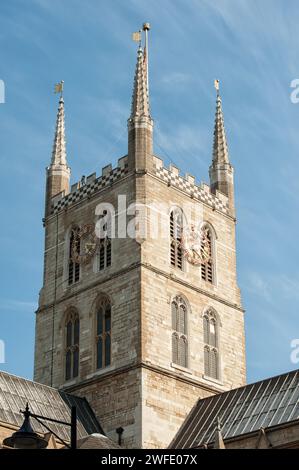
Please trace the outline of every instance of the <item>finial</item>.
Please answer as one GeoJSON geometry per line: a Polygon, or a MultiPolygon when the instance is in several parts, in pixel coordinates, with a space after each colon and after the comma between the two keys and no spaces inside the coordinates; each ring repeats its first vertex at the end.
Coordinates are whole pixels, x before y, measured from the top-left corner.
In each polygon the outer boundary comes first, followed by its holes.
{"type": "Polygon", "coordinates": [[[216,449],[225,449],[225,446],[222,434],[222,425],[220,417],[218,416],[215,425],[216,423],[215,436],[214,444],[213,448],[216,449]]]}
{"type": "MultiPolygon", "coordinates": [[[[144,51],[140,44],[137,53],[137,62],[135,72],[134,84],[132,100],[131,112],[130,119],[137,117],[144,116],[150,117],[149,103],[148,82],[148,56],[146,47],[145,45],[144,51]]],[[[139,37],[136,32],[134,36],[137,40],[139,37]]]]}
{"type": "Polygon", "coordinates": [[[57,94],[55,93],[60,93],[60,98],[64,97],[63,96],[64,81],[62,79],[59,83],[55,84],[54,93],[57,94]]]}
{"type": "Polygon", "coordinates": [[[144,23],[143,24],[143,28],[142,26],[143,31],[149,31],[151,27],[150,28],[150,23],[146,22],[144,23]]]}
{"type": "Polygon", "coordinates": [[[21,412],[25,417],[29,417],[30,415],[29,409],[29,405],[27,401],[26,406],[24,411],[20,410],[20,414],[21,412]]]}
{"type": "Polygon", "coordinates": [[[217,420],[217,430],[220,431],[221,431],[222,424],[221,421],[220,417],[218,415],[217,420]]]}
{"type": "Polygon", "coordinates": [[[52,160],[51,165],[67,165],[66,160],[66,153],[65,130],[65,123],[64,104],[63,95],[62,97],[63,90],[63,86],[64,82],[62,81],[55,85],[55,93],[60,93],[59,105],[57,114],[56,127],[54,141],[52,155],[52,160]]]}
{"type": "Polygon", "coordinates": [[[215,121],[214,130],[213,156],[213,163],[229,163],[229,158],[228,149],[225,131],[224,122],[221,99],[219,91],[219,80],[215,80],[214,85],[217,92],[216,105],[215,121]]]}

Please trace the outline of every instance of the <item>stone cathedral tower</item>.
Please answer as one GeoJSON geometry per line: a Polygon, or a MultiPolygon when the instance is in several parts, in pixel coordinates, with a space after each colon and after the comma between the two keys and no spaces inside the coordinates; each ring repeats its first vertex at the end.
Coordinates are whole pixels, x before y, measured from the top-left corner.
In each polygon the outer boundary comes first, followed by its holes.
{"type": "Polygon", "coordinates": [[[166,447],[197,399],[243,385],[245,381],[245,357],[243,312],[236,274],[235,224],[233,168],[230,163],[224,127],[221,99],[217,91],[213,155],[210,170],[210,184],[196,184],[194,175],[181,176],[178,168],[172,165],[167,169],[153,151],[153,122],[150,112],[145,51],[139,46],[137,57],[131,112],[128,122],[128,154],[119,159],[116,169],[109,164],[103,168],[100,177],[94,173],[69,187],[70,172],[66,156],[63,98],[59,102],[56,131],[51,164],[47,170],[45,234],[44,276],[36,319],[35,380],[87,398],[108,436],[117,440],[117,428],[123,427],[123,445],[129,447],[166,447]],[[132,226],[136,232],[136,237],[127,235],[132,226]]]}

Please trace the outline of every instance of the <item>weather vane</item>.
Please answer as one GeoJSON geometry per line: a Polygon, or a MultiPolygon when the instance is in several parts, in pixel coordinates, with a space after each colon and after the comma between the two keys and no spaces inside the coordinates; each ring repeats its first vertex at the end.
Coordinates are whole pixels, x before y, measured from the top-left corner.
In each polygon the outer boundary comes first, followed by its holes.
{"type": "Polygon", "coordinates": [[[54,93],[57,94],[55,93],[60,93],[61,98],[63,95],[64,82],[62,79],[59,83],[55,84],[54,93]]]}
{"type": "Polygon", "coordinates": [[[138,30],[140,31],[134,32],[132,33],[132,37],[133,41],[138,42],[139,42],[139,47],[141,47],[142,34],[142,30],[138,30]]]}
{"type": "Polygon", "coordinates": [[[142,30],[145,34],[144,57],[144,62],[146,67],[147,81],[147,89],[149,93],[149,82],[148,63],[149,63],[148,56],[148,32],[151,28],[150,23],[146,22],[144,23],[143,23],[142,27],[139,31],[132,33],[132,37],[133,41],[138,42],[139,42],[139,46],[141,49],[142,37],[142,30]]]}

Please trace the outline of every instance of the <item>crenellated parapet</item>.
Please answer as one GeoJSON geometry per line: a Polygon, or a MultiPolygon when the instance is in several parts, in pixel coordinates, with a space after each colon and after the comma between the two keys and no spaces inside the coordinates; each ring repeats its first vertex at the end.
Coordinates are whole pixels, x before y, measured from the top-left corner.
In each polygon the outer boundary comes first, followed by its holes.
{"type": "MultiPolygon", "coordinates": [[[[101,176],[97,177],[96,172],[78,182],[72,184],[70,193],[66,195],[62,192],[53,197],[51,203],[51,214],[55,214],[85,199],[90,197],[97,192],[111,186],[125,176],[129,172],[128,161],[128,156],[125,156],[118,160],[118,166],[113,169],[111,164],[103,167],[101,176]]],[[[168,168],[164,167],[163,160],[156,156],[153,156],[153,168],[152,173],[169,186],[173,187],[185,193],[192,198],[196,199],[210,206],[215,210],[218,210],[229,215],[228,197],[217,189],[216,194],[212,193],[209,185],[205,183],[197,184],[194,176],[187,174],[182,176],[178,167],[172,164],[168,168]]]]}
{"type": "Polygon", "coordinates": [[[74,183],[71,187],[71,191],[67,195],[63,192],[52,198],[51,205],[51,214],[55,214],[60,211],[69,207],[74,204],[92,196],[95,193],[110,186],[119,180],[128,173],[128,157],[124,156],[118,160],[118,164],[116,168],[113,169],[111,163],[102,169],[102,175],[98,177],[93,173],[86,178],[82,178],[80,182],[74,183]]]}
{"type": "Polygon", "coordinates": [[[195,177],[187,173],[185,176],[180,175],[180,171],[179,168],[172,164],[167,169],[163,165],[163,160],[156,156],[154,156],[153,174],[164,181],[169,186],[174,187],[187,194],[192,198],[197,199],[207,204],[216,210],[218,210],[226,214],[229,214],[228,197],[224,194],[217,190],[215,194],[211,192],[211,188],[208,184],[202,183],[199,185],[196,184],[195,177]]]}

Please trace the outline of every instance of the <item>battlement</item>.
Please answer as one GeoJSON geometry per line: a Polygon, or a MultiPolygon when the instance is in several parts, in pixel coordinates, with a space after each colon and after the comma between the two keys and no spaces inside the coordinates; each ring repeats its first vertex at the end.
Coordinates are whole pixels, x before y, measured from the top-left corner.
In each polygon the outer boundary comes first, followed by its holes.
{"type": "MultiPolygon", "coordinates": [[[[128,173],[128,156],[124,156],[118,160],[118,166],[113,169],[111,164],[107,165],[103,167],[101,176],[97,176],[95,172],[86,177],[82,177],[81,181],[72,184],[70,193],[66,195],[62,192],[53,197],[51,207],[51,214],[54,214],[62,210],[67,208],[73,204],[89,197],[96,192],[102,189],[110,186],[128,173]]],[[[153,156],[154,163],[153,168],[154,175],[165,182],[170,186],[177,188],[187,194],[191,197],[199,200],[209,205],[213,208],[227,214],[229,213],[228,202],[227,196],[219,191],[214,194],[212,193],[209,185],[205,183],[196,184],[195,177],[188,173],[182,176],[178,167],[172,164],[167,168],[163,166],[164,164],[163,160],[156,156],[153,156]]]]}
{"type": "Polygon", "coordinates": [[[80,181],[72,184],[70,193],[66,195],[64,192],[58,194],[52,198],[51,205],[51,214],[55,214],[61,210],[66,208],[75,203],[89,197],[96,192],[106,187],[110,186],[128,173],[128,157],[124,156],[118,160],[118,164],[116,168],[113,169],[111,164],[108,165],[102,168],[102,175],[98,177],[93,173],[86,177],[82,177],[80,181]]]}
{"type": "Polygon", "coordinates": [[[213,208],[227,214],[229,213],[228,202],[227,196],[216,189],[216,194],[211,193],[211,190],[209,185],[205,183],[196,184],[195,177],[188,173],[184,176],[181,176],[179,168],[172,164],[167,168],[165,169],[163,160],[156,156],[154,156],[154,174],[168,184],[168,186],[172,186],[188,194],[190,197],[195,198],[209,205],[213,208]]]}

